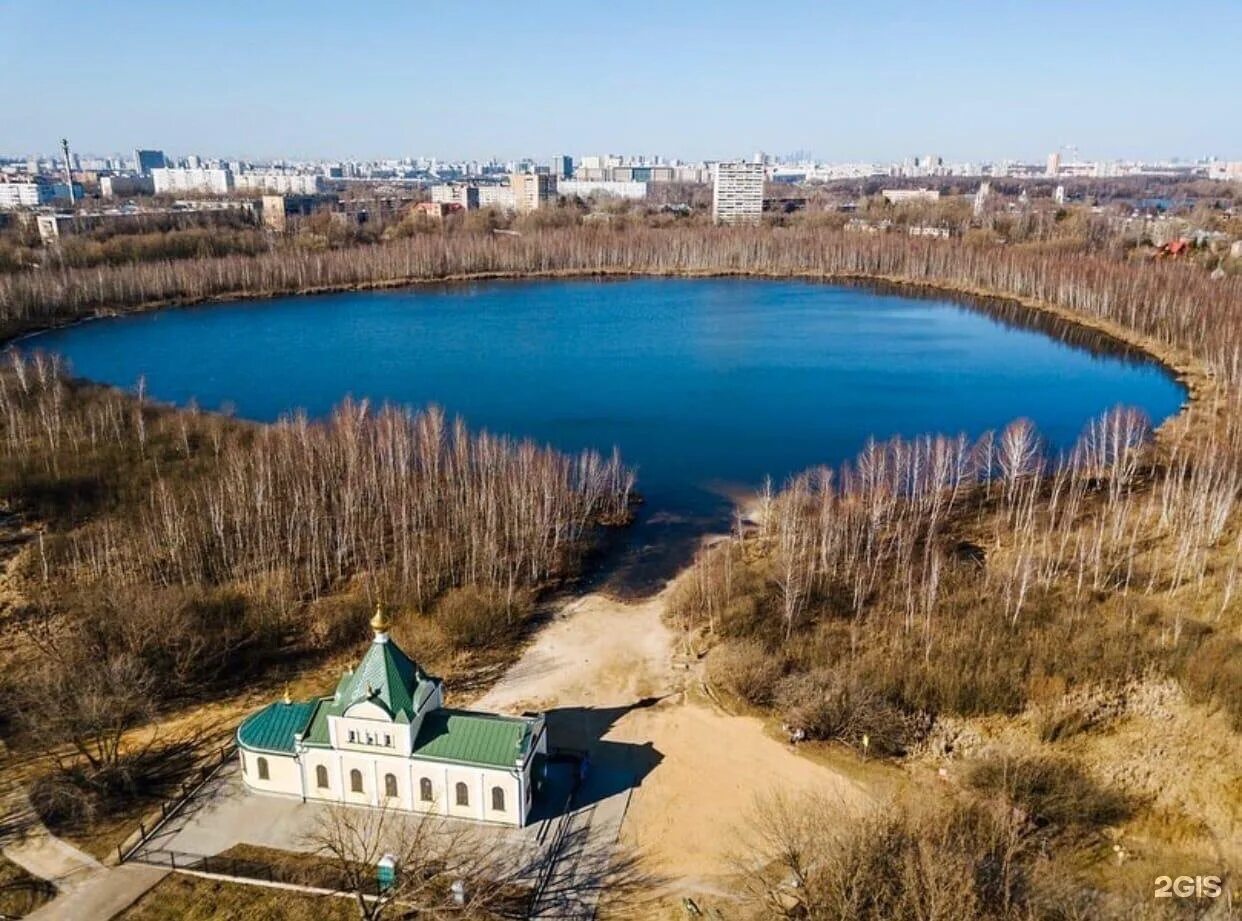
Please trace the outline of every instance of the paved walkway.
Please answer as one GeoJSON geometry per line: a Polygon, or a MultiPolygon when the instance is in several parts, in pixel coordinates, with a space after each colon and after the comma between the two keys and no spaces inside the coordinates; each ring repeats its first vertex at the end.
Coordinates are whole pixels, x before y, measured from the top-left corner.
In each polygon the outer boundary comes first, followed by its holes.
{"type": "Polygon", "coordinates": [[[579,791],[570,812],[562,819],[564,826],[549,877],[531,916],[535,919],[589,919],[594,917],[600,897],[606,884],[627,885],[626,870],[614,862],[617,841],[631,794],[632,774],[619,775],[608,769],[596,768],[579,791]]]}
{"type": "Polygon", "coordinates": [[[25,917],[29,921],[108,921],[127,909],[165,877],[169,871],[161,868],[132,863],[112,868],[103,868],[83,879],[71,889],[65,891],[51,902],[25,917]]]}
{"type": "Polygon", "coordinates": [[[59,890],[72,889],[84,879],[101,872],[104,868],[96,859],[42,829],[36,828],[25,837],[4,846],[3,855],[33,875],[53,883],[59,890]]]}
{"type": "Polygon", "coordinates": [[[57,897],[26,917],[35,921],[107,921],[126,909],[164,877],[167,872],[159,868],[137,865],[110,868],[67,842],[51,834],[37,817],[24,794],[11,790],[3,803],[10,826],[23,830],[3,844],[3,856],[33,875],[52,883],[58,891],[57,897]]]}

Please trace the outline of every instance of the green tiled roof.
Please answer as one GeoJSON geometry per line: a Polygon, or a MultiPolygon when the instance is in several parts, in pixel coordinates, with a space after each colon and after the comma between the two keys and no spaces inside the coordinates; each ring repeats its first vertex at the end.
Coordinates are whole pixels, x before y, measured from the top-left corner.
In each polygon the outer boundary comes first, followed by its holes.
{"type": "Polygon", "coordinates": [[[387,710],[397,722],[409,723],[434,693],[439,684],[439,680],[426,674],[392,640],[372,642],[357,669],[342,676],[332,697],[311,702],[314,710],[309,717],[304,740],[310,746],[329,747],[328,716],[342,716],[355,703],[370,700],[387,710]]]}
{"type": "MultiPolygon", "coordinates": [[[[357,669],[341,678],[333,696],[296,703],[275,702],[246,718],[236,731],[239,744],[245,749],[278,753],[294,753],[296,734],[304,744],[314,747],[330,747],[328,718],[343,715],[354,704],[368,700],[382,706],[396,722],[411,723],[440,685],[438,680],[427,675],[393,642],[378,638],[368,649],[357,669]]],[[[538,720],[469,711],[440,708],[424,712],[411,757],[508,769],[529,756],[538,720]]]]}
{"type": "Polygon", "coordinates": [[[290,754],[294,752],[294,734],[305,731],[319,701],[289,703],[279,702],[271,704],[248,717],[238,726],[237,739],[240,746],[251,750],[290,754]]]}
{"type": "Polygon", "coordinates": [[[372,700],[384,706],[392,716],[409,721],[434,689],[436,681],[422,671],[394,642],[376,640],[371,645],[356,669],[342,681],[337,690],[338,700],[343,709],[363,700],[372,700]]]}
{"type": "Polygon", "coordinates": [[[516,761],[524,759],[532,743],[532,731],[536,721],[530,719],[506,717],[485,713],[441,708],[429,712],[424,718],[414,746],[413,756],[456,762],[507,768],[513,767],[516,761]]]}
{"type": "MultiPolygon", "coordinates": [[[[308,745],[326,747],[330,746],[329,730],[327,717],[330,709],[334,707],[334,701],[331,697],[314,702],[315,709],[312,715],[303,741],[308,745]]],[[[338,704],[335,708],[335,715],[339,715],[340,708],[338,704]]]]}

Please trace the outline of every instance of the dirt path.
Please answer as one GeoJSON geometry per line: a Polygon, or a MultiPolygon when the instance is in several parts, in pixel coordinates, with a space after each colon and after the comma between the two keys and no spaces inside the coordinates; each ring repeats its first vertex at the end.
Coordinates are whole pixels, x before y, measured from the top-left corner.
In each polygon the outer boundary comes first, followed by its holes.
{"type": "Polygon", "coordinates": [[[475,706],[512,712],[547,710],[552,744],[590,748],[592,759],[629,765],[638,781],[622,830],[622,841],[634,847],[652,870],[684,889],[714,888],[712,878],[727,874],[739,820],[752,807],[756,795],[774,789],[789,791],[812,788],[842,800],[843,809],[867,803],[869,794],[855,781],[798,754],[766,734],[759,719],[728,715],[696,693],[697,672],[675,665],[673,636],[661,620],[666,594],[633,604],[591,594],[566,604],[512,669],[475,706]]]}

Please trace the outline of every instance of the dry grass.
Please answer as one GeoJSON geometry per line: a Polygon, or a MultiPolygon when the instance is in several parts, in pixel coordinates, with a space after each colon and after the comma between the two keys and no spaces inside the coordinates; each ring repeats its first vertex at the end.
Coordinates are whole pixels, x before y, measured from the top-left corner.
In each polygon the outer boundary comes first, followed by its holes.
{"type": "Polygon", "coordinates": [[[0,855],[0,917],[23,917],[50,901],[53,895],[42,881],[26,872],[23,868],[0,855]]]}
{"type": "Polygon", "coordinates": [[[124,921],[268,921],[349,921],[357,917],[357,911],[348,899],[310,895],[178,874],[171,874],[119,917],[124,921]]]}

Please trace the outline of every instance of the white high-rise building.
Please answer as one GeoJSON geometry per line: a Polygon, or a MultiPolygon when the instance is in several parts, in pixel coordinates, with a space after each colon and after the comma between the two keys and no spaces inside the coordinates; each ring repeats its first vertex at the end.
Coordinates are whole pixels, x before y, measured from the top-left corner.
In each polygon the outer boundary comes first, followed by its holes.
{"type": "Polygon", "coordinates": [[[322,176],[306,173],[288,173],[273,171],[234,174],[234,188],[239,191],[261,192],[271,194],[313,195],[322,192],[325,186],[325,182],[322,176]]]}
{"type": "Polygon", "coordinates": [[[226,195],[234,188],[234,177],[229,170],[208,168],[188,169],[163,168],[151,170],[155,194],[202,193],[226,195]]]}
{"type": "Polygon", "coordinates": [[[713,219],[715,223],[743,223],[760,221],[762,213],[765,170],[763,163],[750,163],[742,161],[716,163],[713,173],[713,219]]]}

